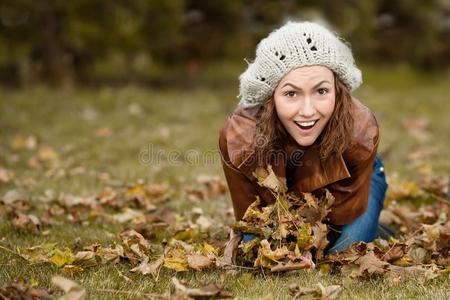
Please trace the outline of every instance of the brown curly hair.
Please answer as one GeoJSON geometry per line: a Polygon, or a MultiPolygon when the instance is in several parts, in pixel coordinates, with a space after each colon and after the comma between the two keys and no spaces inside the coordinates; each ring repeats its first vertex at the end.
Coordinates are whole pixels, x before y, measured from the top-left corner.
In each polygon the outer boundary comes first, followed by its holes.
{"type": "MultiPolygon", "coordinates": [[[[352,115],[353,105],[352,98],[348,89],[339,79],[333,71],[335,81],[336,101],[335,108],[331,116],[324,129],[318,137],[319,151],[319,155],[322,160],[334,154],[342,154],[347,148],[350,145],[354,126],[354,120],[352,115]]],[[[287,131],[279,119],[275,107],[273,96],[265,102],[261,110],[261,114],[257,122],[252,147],[257,161],[260,165],[264,162],[271,161],[267,154],[280,153],[288,143],[295,144],[296,142],[287,131]]],[[[301,150],[308,148],[300,146],[301,150]]]]}

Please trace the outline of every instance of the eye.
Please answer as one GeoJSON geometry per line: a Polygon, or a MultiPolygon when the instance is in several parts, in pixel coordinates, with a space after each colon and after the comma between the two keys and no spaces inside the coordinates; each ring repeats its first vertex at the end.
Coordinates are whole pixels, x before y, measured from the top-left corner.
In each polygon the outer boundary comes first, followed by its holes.
{"type": "Polygon", "coordinates": [[[296,92],[294,91],[288,91],[284,93],[285,96],[290,97],[294,97],[296,94],[296,92]]]}
{"type": "Polygon", "coordinates": [[[319,94],[322,95],[326,95],[324,94],[328,93],[328,89],[324,88],[319,88],[321,89],[318,89],[319,94]]]}

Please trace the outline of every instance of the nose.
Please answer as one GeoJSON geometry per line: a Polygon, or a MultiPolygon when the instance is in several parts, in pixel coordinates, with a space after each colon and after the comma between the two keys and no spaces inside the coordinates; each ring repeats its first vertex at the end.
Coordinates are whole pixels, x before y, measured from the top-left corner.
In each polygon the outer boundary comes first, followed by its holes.
{"type": "Polygon", "coordinates": [[[300,108],[299,113],[299,115],[303,116],[305,118],[313,117],[316,111],[315,107],[310,97],[308,96],[307,95],[304,99],[303,103],[300,108]]]}

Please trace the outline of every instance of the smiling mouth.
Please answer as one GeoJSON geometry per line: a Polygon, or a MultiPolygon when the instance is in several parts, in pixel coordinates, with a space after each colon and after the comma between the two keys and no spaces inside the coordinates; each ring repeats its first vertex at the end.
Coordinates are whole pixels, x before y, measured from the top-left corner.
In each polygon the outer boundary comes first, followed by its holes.
{"type": "Polygon", "coordinates": [[[313,124],[305,126],[306,125],[300,125],[303,124],[307,123],[305,124],[312,123],[310,122],[302,122],[294,121],[294,122],[300,129],[304,130],[308,130],[312,128],[317,124],[318,120],[315,120],[313,124]]]}

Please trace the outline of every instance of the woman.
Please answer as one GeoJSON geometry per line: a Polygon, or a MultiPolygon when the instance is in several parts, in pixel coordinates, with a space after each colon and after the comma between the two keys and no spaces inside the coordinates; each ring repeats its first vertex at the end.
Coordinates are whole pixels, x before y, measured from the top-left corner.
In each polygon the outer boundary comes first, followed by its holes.
{"type": "MultiPolygon", "coordinates": [[[[382,208],[387,187],[382,161],[377,153],[379,141],[379,128],[374,114],[351,94],[362,82],[361,72],[356,66],[349,46],[340,38],[321,25],[310,22],[288,22],[260,42],[257,47],[255,59],[240,77],[240,102],[220,131],[219,145],[223,168],[230,192],[236,219],[240,220],[248,206],[259,196],[263,204],[272,204],[275,199],[270,191],[260,186],[252,174],[256,167],[271,165],[276,175],[285,178],[290,192],[311,192],[325,187],[336,197],[327,220],[331,227],[328,253],[338,252],[359,241],[370,242],[376,237],[379,215],[382,208]]],[[[245,241],[252,236],[244,236],[245,241]]]]}

